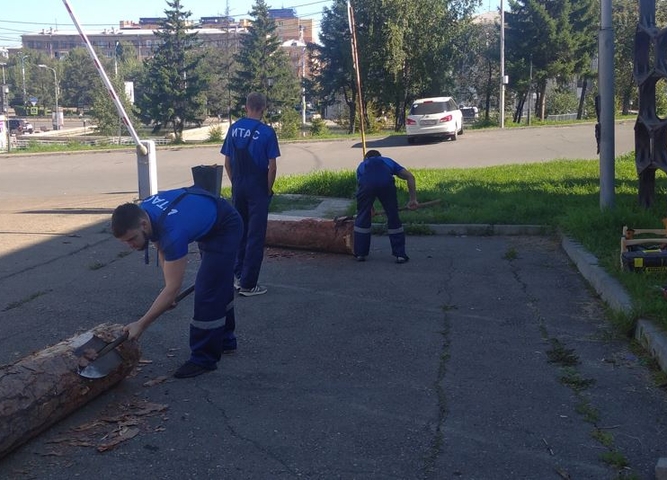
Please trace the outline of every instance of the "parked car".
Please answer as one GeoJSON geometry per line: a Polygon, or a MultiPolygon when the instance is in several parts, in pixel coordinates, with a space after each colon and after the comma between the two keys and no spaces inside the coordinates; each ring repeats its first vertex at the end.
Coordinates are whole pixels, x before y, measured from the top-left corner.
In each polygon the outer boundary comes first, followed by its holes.
{"type": "Polygon", "coordinates": [[[9,126],[10,134],[22,135],[23,134],[28,133],[32,134],[34,132],[34,128],[31,123],[24,119],[9,119],[9,126]]]}
{"type": "Polygon", "coordinates": [[[453,140],[457,140],[458,135],[463,134],[463,118],[462,113],[453,97],[432,97],[415,100],[412,105],[406,120],[406,126],[407,140],[409,144],[413,144],[418,137],[431,137],[435,136],[449,138],[453,140]]]}

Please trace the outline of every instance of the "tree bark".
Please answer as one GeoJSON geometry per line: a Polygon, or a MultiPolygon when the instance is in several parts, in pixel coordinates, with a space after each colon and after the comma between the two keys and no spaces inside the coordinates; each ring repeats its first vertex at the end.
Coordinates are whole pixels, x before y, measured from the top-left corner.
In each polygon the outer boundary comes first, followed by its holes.
{"type": "Polygon", "coordinates": [[[116,348],[122,358],[122,363],[105,377],[97,379],[88,379],[79,375],[79,368],[83,366],[82,359],[74,352],[94,335],[105,343],[109,343],[122,334],[122,325],[102,324],[87,332],[32,354],[14,363],[0,367],[0,459],[4,456],[124,379],[138,364],[140,357],[139,345],[135,342],[126,342],[116,348]]]}
{"type": "Polygon", "coordinates": [[[349,219],[345,220],[331,220],[315,218],[287,217],[274,218],[270,216],[268,221],[265,245],[269,246],[335,253],[353,254],[353,221],[349,219]]]}

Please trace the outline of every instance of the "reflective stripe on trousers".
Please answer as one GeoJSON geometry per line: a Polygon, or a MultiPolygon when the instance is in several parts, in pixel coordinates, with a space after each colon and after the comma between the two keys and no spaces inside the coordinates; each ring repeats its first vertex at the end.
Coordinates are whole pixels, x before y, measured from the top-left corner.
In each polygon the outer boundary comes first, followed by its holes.
{"type": "Polygon", "coordinates": [[[234,299],[235,292],[233,285],[234,277],[233,268],[242,232],[242,223],[239,214],[229,205],[229,211],[225,219],[216,225],[214,235],[200,243],[201,261],[195,283],[194,313],[190,328],[190,344],[191,354],[190,361],[209,369],[214,369],[221,357],[223,349],[230,345],[236,346],[234,299]]]}
{"type": "Polygon", "coordinates": [[[393,182],[385,187],[368,187],[360,186],[357,192],[357,215],[354,226],[354,256],[368,256],[370,249],[371,233],[372,211],[373,204],[376,198],[380,201],[385,211],[392,255],[405,257],[405,234],[399,217],[395,186],[393,182]]]}

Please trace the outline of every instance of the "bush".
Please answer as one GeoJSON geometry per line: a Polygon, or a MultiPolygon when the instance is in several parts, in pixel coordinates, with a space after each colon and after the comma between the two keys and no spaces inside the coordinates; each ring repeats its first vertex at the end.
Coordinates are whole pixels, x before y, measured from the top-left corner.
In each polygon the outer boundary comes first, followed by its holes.
{"type": "Polygon", "coordinates": [[[285,110],[281,115],[277,127],[277,132],[280,138],[289,139],[297,138],[300,131],[300,116],[295,110],[290,108],[285,110]]]}
{"type": "Polygon", "coordinates": [[[546,95],[546,111],[547,115],[559,115],[577,112],[578,108],[578,99],[576,93],[569,91],[562,91],[556,90],[546,95]]]}
{"type": "Polygon", "coordinates": [[[329,132],[328,128],[326,124],[322,118],[312,119],[310,130],[311,135],[315,137],[316,136],[320,136],[328,134],[329,132]]]}
{"type": "Polygon", "coordinates": [[[221,143],[224,141],[223,134],[223,130],[221,125],[214,125],[209,128],[208,135],[206,141],[213,143],[221,143]]]}

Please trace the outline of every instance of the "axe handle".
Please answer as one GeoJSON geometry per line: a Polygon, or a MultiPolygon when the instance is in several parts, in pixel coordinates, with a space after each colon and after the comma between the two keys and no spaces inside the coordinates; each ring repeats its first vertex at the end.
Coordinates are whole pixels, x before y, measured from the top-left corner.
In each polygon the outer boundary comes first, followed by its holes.
{"type": "MultiPolygon", "coordinates": [[[[334,217],[333,221],[337,224],[343,223],[346,221],[356,219],[356,214],[351,216],[346,216],[334,217]]],[[[441,202],[440,198],[435,200],[419,203],[418,202],[417,209],[434,205],[441,202]]],[[[386,215],[384,211],[379,211],[377,212],[373,212],[372,216],[386,215]]],[[[399,211],[403,211],[408,210],[408,206],[398,208],[399,211]]]]}
{"type": "Polygon", "coordinates": [[[174,301],[176,303],[180,302],[182,300],[194,291],[195,286],[194,284],[189,287],[178,294],[174,301]]]}
{"type": "MultiPolygon", "coordinates": [[[[127,340],[130,333],[126,331],[112,342],[108,344],[99,351],[96,358],[99,358],[105,355],[127,340]]],[[[195,287],[196,286],[192,285],[180,293],[175,299],[175,303],[179,302],[193,292],[195,287]]]]}
{"type": "MultiPolygon", "coordinates": [[[[419,209],[423,207],[426,207],[434,205],[439,203],[441,202],[440,198],[435,200],[418,203],[416,209],[419,209]]],[[[385,211],[379,211],[374,213],[373,212],[373,216],[385,215],[385,211]]],[[[403,206],[405,207],[401,207],[397,210],[402,211],[409,210],[407,206],[403,206]]]]}
{"type": "Polygon", "coordinates": [[[130,333],[126,331],[119,337],[112,342],[108,344],[99,351],[97,354],[96,360],[102,357],[121,344],[126,341],[130,333]]]}

